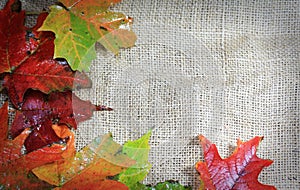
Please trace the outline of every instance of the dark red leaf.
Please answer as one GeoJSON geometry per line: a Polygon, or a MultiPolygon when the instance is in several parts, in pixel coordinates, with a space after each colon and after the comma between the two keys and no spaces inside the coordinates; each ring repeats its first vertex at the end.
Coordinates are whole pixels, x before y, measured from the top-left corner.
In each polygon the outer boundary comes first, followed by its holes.
{"type": "Polygon", "coordinates": [[[54,142],[58,142],[64,140],[57,136],[52,128],[52,124],[51,120],[47,120],[45,121],[39,125],[35,126],[34,129],[25,140],[24,144],[26,148],[27,152],[32,152],[30,151],[36,150],[40,148],[48,145],[53,143],[54,142]]]}
{"type": "Polygon", "coordinates": [[[233,154],[229,157],[225,159],[222,159],[219,154],[215,144],[213,144],[203,136],[201,134],[200,139],[203,149],[205,162],[201,162],[201,161],[196,164],[196,168],[200,175],[202,181],[203,189],[208,189],[212,190],[217,189],[237,189],[250,190],[254,189],[259,190],[272,190],[276,189],[274,186],[266,185],[260,183],[257,178],[262,169],[272,164],[274,162],[271,160],[266,160],[258,158],[256,154],[257,148],[259,143],[262,139],[262,137],[256,137],[246,142],[238,140],[237,147],[233,154]]]}
{"type": "Polygon", "coordinates": [[[11,72],[11,70],[21,64],[23,60],[27,58],[28,56],[27,52],[31,50],[28,43],[26,41],[25,37],[26,33],[26,29],[24,26],[25,11],[15,12],[12,11],[12,6],[15,0],[9,0],[4,9],[0,11],[0,69],[0,74],[6,72],[11,72]]]}
{"type": "Polygon", "coordinates": [[[6,101],[2,107],[2,109],[0,109],[0,141],[3,140],[5,140],[7,138],[8,130],[8,126],[7,128],[8,122],[8,104],[6,101]]]}
{"type": "Polygon", "coordinates": [[[54,92],[48,95],[42,93],[38,91],[28,91],[25,96],[23,105],[21,107],[20,111],[18,111],[14,120],[12,124],[11,131],[12,136],[15,137],[19,135],[25,128],[31,128],[34,130],[32,132],[26,140],[25,145],[28,151],[31,151],[44,146],[60,140],[54,132],[52,128],[52,124],[64,124],[76,129],[78,123],[84,121],[88,119],[93,115],[93,111],[109,110],[111,109],[104,106],[99,109],[100,106],[93,105],[90,101],[84,101],[80,99],[74,94],[70,91],[62,92],[54,92]]]}

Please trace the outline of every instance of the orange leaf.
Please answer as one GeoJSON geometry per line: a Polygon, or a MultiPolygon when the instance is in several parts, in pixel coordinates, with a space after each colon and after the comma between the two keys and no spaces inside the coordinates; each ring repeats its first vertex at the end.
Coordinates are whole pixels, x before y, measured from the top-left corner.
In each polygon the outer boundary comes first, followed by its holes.
{"type": "Polygon", "coordinates": [[[103,159],[99,159],[97,162],[91,165],[86,169],[82,172],[78,174],[71,180],[64,184],[62,189],[75,189],[79,187],[86,187],[83,189],[95,189],[96,186],[97,188],[98,189],[108,190],[106,189],[114,190],[112,189],[121,190],[126,190],[129,188],[128,187],[120,182],[115,181],[106,179],[107,176],[113,176],[118,174],[124,170],[124,168],[120,166],[117,166],[103,159]]]}
{"type": "Polygon", "coordinates": [[[53,185],[59,186],[63,189],[71,189],[75,188],[94,189],[94,187],[99,187],[96,189],[107,189],[107,184],[113,184],[116,188],[114,189],[128,189],[125,185],[120,182],[112,181],[107,179],[107,177],[116,175],[123,171],[127,168],[135,163],[135,161],[129,158],[129,157],[122,153],[122,148],[118,143],[114,142],[110,134],[108,134],[101,137],[95,139],[88,145],[78,152],[72,157],[66,158],[62,160],[33,169],[33,173],[41,179],[53,185]]]}
{"type": "Polygon", "coordinates": [[[199,138],[201,142],[204,154],[205,162],[199,161],[196,165],[196,170],[200,173],[200,177],[202,181],[202,189],[241,189],[272,190],[276,189],[274,186],[266,185],[260,183],[257,178],[262,169],[272,164],[274,162],[271,160],[267,160],[258,158],[256,154],[257,148],[259,143],[264,137],[256,137],[246,142],[238,140],[236,149],[232,155],[228,158],[222,159],[219,154],[215,144],[213,144],[207,139],[204,136],[200,135],[199,138]]]}
{"type": "Polygon", "coordinates": [[[68,138],[68,141],[66,146],[66,150],[62,153],[62,157],[64,158],[68,158],[74,156],[76,152],[75,148],[75,144],[74,139],[75,141],[74,133],[65,125],[52,125],[52,127],[54,131],[58,137],[63,139],[68,138]]]}

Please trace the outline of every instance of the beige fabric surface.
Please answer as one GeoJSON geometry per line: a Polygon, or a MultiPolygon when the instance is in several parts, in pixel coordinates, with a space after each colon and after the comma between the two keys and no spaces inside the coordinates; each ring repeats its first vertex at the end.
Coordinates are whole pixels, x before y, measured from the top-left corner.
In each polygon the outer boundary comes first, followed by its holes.
{"type": "MultiPolygon", "coordinates": [[[[228,156],[229,152],[236,143],[237,137],[244,141],[256,136],[265,136],[259,147],[258,154],[261,158],[271,159],[275,162],[260,174],[259,178],[262,183],[275,185],[279,189],[300,189],[300,70],[300,14],[300,0],[290,0],[274,1],[268,0],[260,1],[176,0],[125,0],[113,8],[134,18],[134,30],[139,38],[135,47],[123,50],[116,56],[97,45],[97,60],[94,61],[88,74],[93,81],[93,89],[76,91],[78,95],[84,99],[89,99],[94,103],[107,105],[115,109],[111,112],[95,113],[92,119],[81,124],[76,133],[77,139],[76,146],[80,149],[98,135],[110,132],[120,144],[130,139],[136,139],[152,128],[150,160],[153,167],[144,183],[154,184],[166,180],[176,180],[185,185],[192,185],[196,190],[199,185],[198,175],[194,168],[196,162],[203,159],[202,152],[197,137],[201,133],[216,144],[222,157],[228,156]]],[[[32,11],[38,11],[55,2],[38,0],[23,1],[24,9],[32,11]]],[[[6,1],[1,0],[1,6],[6,1]]]]}

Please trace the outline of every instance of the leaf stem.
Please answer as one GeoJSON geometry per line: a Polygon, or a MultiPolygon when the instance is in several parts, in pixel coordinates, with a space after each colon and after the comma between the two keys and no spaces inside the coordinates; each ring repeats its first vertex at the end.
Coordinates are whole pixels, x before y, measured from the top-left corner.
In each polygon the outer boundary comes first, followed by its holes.
{"type": "Polygon", "coordinates": [[[112,111],[113,109],[112,108],[101,105],[97,105],[96,107],[96,111],[112,111]]]}

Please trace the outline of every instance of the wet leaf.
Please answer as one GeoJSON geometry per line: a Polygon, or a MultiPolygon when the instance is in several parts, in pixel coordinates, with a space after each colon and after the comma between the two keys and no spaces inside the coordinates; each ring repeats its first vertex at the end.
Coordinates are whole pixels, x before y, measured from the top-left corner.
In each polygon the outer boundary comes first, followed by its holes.
{"type": "MultiPolygon", "coordinates": [[[[49,93],[53,91],[63,91],[67,89],[73,89],[79,87],[86,88],[91,86],[91,81],[84,73],[72,71],[66,61],[62,60],[58,61],[53,59],[54,47],[54,34],[50,32],[38,32],[36,31],[42,24],[47,14],[41,14],[37,20],[37,24],[33,29],[24,28],[23,21],[25,17],[23,13],[20,17],[18,12],[19,19],[13,21],[13,25],[21,26],[23,27],[10,29],[9,26],[0,27],[0,35],[6,30],[10,30],[6,32],[24,31],[15,38],[8,38],[5,44],[0,42],[0,48],[2,53],[1,57],[6,59],[0,63],[0,73],[2,68],[7,67],[2,72],[11,72],[5,76],[3,86],[8,89],[8,93],[13,104],[17,107],[23,100],[24,93],[29,89],[39,90],[45,93],[49,93]]],[[[9,10],[6,16],[3,16],[3,20],[9,20],[9,12],[9,10]]],[[[7,37],[15,34],[6,33],[7,37]]],[[[15,15],[16,13],[10,13],[15,15]]]]}
{"type": "Polygon", "coordinates": [[[127,185],[130,189],[136,189],[136,184],[144,180],[148,173],[151,168],[151,164],[148,161],[148,156],[150,149],[150,147],[148,143],[151,135],[151,131],[147,133],[139,139],[138,139],[134,141],[130,141],[126,142],[123,146],[123,152],[131,158],[135,160],[136,160],[136,164],[130,167],[126,170],[121,173],[118,177],[118,180],[123,183],[127,185]]]}
{"type": "Polygon", "coordinates": [[[223,159],[220,156],[218,152],[215,144],[213,144],[202,135],[199,138],[201,142],[204,154],[205,162],[200,161],[196,164],[196,168],[200,175],[202,183],[201,189],[257,189],[257,190],[262,189],[266,190],[269,189],[276,189],[274,186],[266,185],[260,183],[257,178],[262,169],[272,164],[273,161],[261,159],[257,157],[256,153],[259,142],[262,140],[262,137],[256,137],[246,142],[238,140],[236,149],[230,157],[223,159]]]}
{"type": "Polygon", "coordinates": [[[45,183],[30,175],[30,170],[34,168],[63,158],[62,155],[65,146],[56,144],[54,144],[51,146],[40,149],[25,155],[21,153],[22,146],[26,138],[30,133],[30,129],[25,129],[22,133],[13,140],[7,139],[8,123],[8,105],[6,102],[0,110],[1,133],[0,146],[0,187],[6,189],[36,189],[49,187],[49,185],[45,183]]]}
{"type": "Polygon", "coordinates": [[[122,147],[113,140],[110,133],[101,137],[96,138],[73,157],[67,158],[62,162],[60,161],[33,169],[34,174],[43,180],[49,183],[62,188],[63,189],[76,189],[80,188],[91,189],[98,187],[98,189],[129,189],[123,184],[116,181],[107,179],[107,178],[118,174],[135,163],[135,161],[129,158],[129,157],[122,153],[122,147]]]}
{"type": "Polygon", "coordinates": [[[89,70],[89,67],[92,60],[96,58],[95,43],[98,41],[106,48],[117,54],[120,48],[133,46],[136,40],[136,36],[131,30],[132,19],[121,13],[117,13],[107,10],[112,4],[120,2],[120,0],[109,0],[105,1],[91,0],[76,0],[61,0],[62,5],[55,5],[50,7],[51,12],[40,29],[40,31],[51,31],[55,33],[55,49],[54,58],[65,58],[68,62],[73,70],[83,71],[84,70],[89,70]]]}
{"type": "Polygon", "coordinates": [[[3,141],[7,139],[8,131],[8,104],[9,103],[5,102],[0,110],[0,122],[1,120],[0,125],[0,141],[3,141]]]}
{"type": "Polygon", "coordinates": [[[11,72],[13,68],[19,66],[23,61],[23,60],[28,58],[27,52],[33,50],[31,49],[36,47],[31,47],[25,38],[26,34],[26,29],[24,25],[25,12],[23,11],[17,12],[11,9],[14,4],[14,0],[9,0],[4,9],[0,11],[0,51],[0,73],[11,72]]]}
{"type": "Polygon", "coordinates": [[[31,134],[28,137],[25,142],[25,147],[29,152],[37,149],[52,143],[57,142],[64,139],[58,137],[53,130],[52,127],[53,124],[66,125],[75,129],[77,128],[77,123],[84,121],[88,119],[93,115],[93,111],[110,110],[110,109],[103,106],[98,106],[94,105],[89,101],[84,101],[80,99],[74,94],[70,91],[62,92],[54,92],[48,95],[42,93],[38,91],[28,91],[25,96],[24,102],[20,108],[17,112],[11,128],[11,133],[13,138],[17,136],[26,128],[31,128],[32,130],[31,134]]]}

